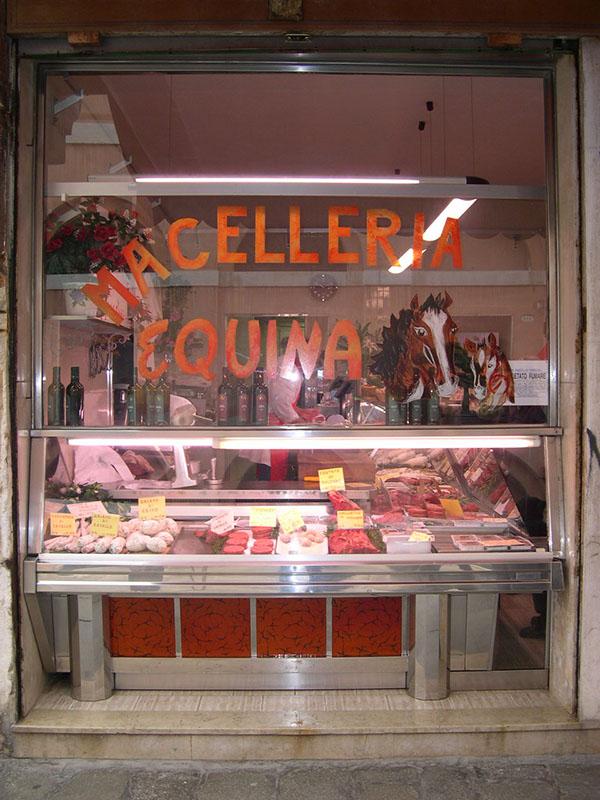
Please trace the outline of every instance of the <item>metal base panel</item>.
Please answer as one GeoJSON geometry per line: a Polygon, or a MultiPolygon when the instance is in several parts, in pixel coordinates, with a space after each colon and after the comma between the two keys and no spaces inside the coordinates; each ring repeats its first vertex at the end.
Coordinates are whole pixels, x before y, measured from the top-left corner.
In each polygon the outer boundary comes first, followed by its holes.
{"type": "Polygon", "coordinates": [[[111,659],[111,668],[115,674],[115,685],[116,689],[139,690],[181,689],[192,690],[297,690],[324,689],[331,690],[354,689],[393,689],[406,687],[407,657],[325,658],[286,658],[236,659],[167,659],[115,658],[111,659]]]}

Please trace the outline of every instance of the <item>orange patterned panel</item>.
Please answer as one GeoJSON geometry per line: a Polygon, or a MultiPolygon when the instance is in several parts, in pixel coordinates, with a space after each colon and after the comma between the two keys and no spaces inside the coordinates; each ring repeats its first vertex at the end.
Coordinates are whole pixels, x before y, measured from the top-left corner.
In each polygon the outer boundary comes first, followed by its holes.
{"type": "Polygon", "coordinates": [[[110,629],[110,651],[113,656],[130,657],[175,657],[174,600],[166,598],[110,598],[109,605],[110,629]]]}
{"type": "Polygon", "coordinates": [[[401,636],[402,604],[400,597],[359,598],[333,598],[332,618],[333,638],[332,650],[333,656],[401,656],[402,648],[401,636]]]}
{"type": "Polygon", "coordinates": [[[276,656],[325,657],[326,651],[325,599],[317,598],[257,599],[256,608],[257,630],[257,656],[262,657],[276,656]]]}
{"type": "Polygon", "coordinates": [[[184,599],[181,602],[182,657],[251,657],[250,641],[250,601],[246,599],[184,599]]]}

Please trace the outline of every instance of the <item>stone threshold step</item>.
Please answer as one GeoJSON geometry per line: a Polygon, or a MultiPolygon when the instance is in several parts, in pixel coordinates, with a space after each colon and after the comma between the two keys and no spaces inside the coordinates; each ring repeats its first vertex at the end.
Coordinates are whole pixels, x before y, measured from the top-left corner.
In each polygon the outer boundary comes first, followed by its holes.
{"type": "Polygon", "coordinates": [[[207,711],[63,710],[35,708],[26,718],[14,726],[14,732],[20,734],[80,734],[124,735],[141,734],[181,736],[191,735],[266,736],[424,734],[440,732],[451,733],[478,733],[508,731],[533,731],[577,729],[581,726],[574,717],[560,707],[483,708],[396,710],[309,711],[299,710],[262,712],[221,710],[207,711]]]}
{"type": "Polygon", "coordinates": [[[56,759],[60,758],[95,759],[123,759],[232,762],[257,761],[436,758],[446,757],[533,756],[587,754],[600,754],[600,730],[571,727],[559,729],[477,731],[461,732],[327,734],[296,730],[295,735],[267,734],[243,735],[219,734],[157,734],[136,733],[107,735],[103,733],[24,733],[22,726],[17,726],[12,743],[13,755],[19,758],[56,759]]]}

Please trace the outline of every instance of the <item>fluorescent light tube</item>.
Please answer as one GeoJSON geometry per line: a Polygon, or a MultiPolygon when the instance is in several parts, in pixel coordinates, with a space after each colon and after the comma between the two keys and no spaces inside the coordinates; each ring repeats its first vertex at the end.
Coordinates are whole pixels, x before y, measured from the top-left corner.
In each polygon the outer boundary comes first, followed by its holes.
{"type": "Polygon", "coordinates": [[[378,437],[376,435],[369,437],[353,436],[350,432],[339,436],[317,437],[275,437],[268,436],[245,438],[233,436],[224,438],[215,442],[215,447],[227,450],[269,449],[274,450],[310,450],[331,449],[335,450],[356,449],[420,449],[443,448],[459,449],[478,448],[522,448],[539,446],[541,439],[537,436],[434,436],[430,435],[420,436],[378,437]]]}
{"type": "Polygon", "coordinates": [[[342,177],[302,176],[222,176],[158,175],[156,176],[136,176],[134,179],[136,183],[177,184],[246,184],[250,183],[267,184],[291,184],[368,185],[412,185],[421,184],[421,180],[417,178],[388,178],[366,177],[342,177]]]}
{"type": "Polygon", "coordinates": [[[68,439],[68,444],[72,446],[96,447],[101,446],[134,448],[143,447],[172,448],[177,446],[186,447],[209,447],[213,446],[213,438],[190,438],[175,437],[171,438],[161,437],[112,437],[108,436],[101,439],[97,438],[72,438],[68,439]]]}

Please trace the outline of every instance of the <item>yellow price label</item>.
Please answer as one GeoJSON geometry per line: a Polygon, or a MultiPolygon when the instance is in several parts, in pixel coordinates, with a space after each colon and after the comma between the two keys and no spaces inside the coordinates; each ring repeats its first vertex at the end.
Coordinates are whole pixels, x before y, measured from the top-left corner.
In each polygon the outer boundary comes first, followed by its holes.
{"type": "Polygon", "coordinates": [[[283,533],[288,534],[304,526],[304,521],[302,516],[297,509],[290,509],[281,513],[278,518],[280,527],[283,533]]]}
{"type": "Polygon", "coordinates": [[[464,513],[462,507],[459,501],[455,499],[441,499],[441,504],[445,511],[448,517],[453,518],[464,518],[464,513]]]}
{"type": "Polygon", "coordinates": [[[337,512],[337,524],[339,529],[360,529],[364,528],[364,510],[342,510],[337,512]]]}
{"type": "Polygon", "coordinates": [[[342,467],[319,469],[318,471],[320,491],[325,492],[337,490],[341,491],[345,490],[345,486],[344,471],[342,467]]]}
{"type": "Polygon", "coordinates": [[[156,496],[154,497],[141,497],[138,501],[138,515],[140,519],[161,519],[166,517],[166,500],[164,496],[156,496]]]}
{"type": "Polygon", "coordinates": [[[119,531],[119,515],[109,514],[105,514],[101,515],[93,515],[91,521],[90,532],[95,535],[102,536],[117,536],[119,531]]]}
{"type": "Polygon", "coordinates": [[[75,517],[68,513],[50,513],[50,533],[54,536],[63,535],[72,536],[76,534],[76,522],[75,517]]]}
{"type": "Polygon", "coordinates": [[[431,540],[431,536],[427,533],[423,531],[417,530],[413,530],[409,537],[409,541],[414,542],[427,542],[431,540]]]}
{"type": "Polygon", "coordinates": [[[277,511],[275,507],[257,507],[251,507],[250,512],[249,523],[250,527],[269,527],[274,528],[277,523],[277,511]]]}

